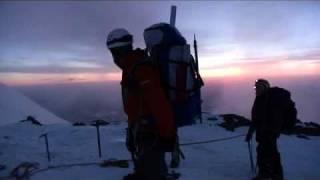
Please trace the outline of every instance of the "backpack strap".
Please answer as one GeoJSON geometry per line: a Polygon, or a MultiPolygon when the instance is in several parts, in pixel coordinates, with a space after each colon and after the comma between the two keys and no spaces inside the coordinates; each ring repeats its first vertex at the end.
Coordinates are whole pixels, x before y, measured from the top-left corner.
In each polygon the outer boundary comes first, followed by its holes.
{"type": "Polygon", "coordinates": [[[138,83],[136,79],[135,78],[135,73],[138,68],[145,65],[149,66],[153,68],[154,66],[152,62],[151,63],[150,59],[146,58],[146,59],[141,60],[134,64],[131,70],[128,74],[128,80],[129,86],[136,87],[138,86],[138,83]]]}

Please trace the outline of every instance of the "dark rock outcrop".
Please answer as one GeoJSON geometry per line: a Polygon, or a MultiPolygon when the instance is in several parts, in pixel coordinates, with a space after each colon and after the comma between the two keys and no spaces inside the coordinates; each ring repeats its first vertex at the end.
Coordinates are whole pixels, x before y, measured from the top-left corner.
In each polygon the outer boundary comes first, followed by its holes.
{"type": "Polygon", "coordinates": [[[42,124],[32,116],[26,116],[28,117],[24,120],[19,121],[22,122],[30,122],[35,125],[40,126],[42,126],[42,124]]]}
{"type": "Polygon", "coordinates": [[[296,124],[296,125],[290,133],[291,134],[301,135],[312,136],[320,136],[320,125],[316,123],[312,122],[300,122],[296,124]]]}
{"type": "MultiPolygon", "coordinates": [[[[320,125],[316,123],[312,122],[302,122],[298,120],[294,128],[290,130],[286,130],[282,132],[282,134],[291,135],[297,135],[297,137],[303,138],[307,136],[320,136],[320,125]]],[[[222,114],[221,117],[223,117],[224,122],[217,124],[220,126],[224,128],[229,131],[233,131],[237,128],[245,126],[249,126],[251,123],[251,121],[245,117],[234,114],[222,114]]]]}
{"type": "Polygon", "coordinates": [[[93,121],[92,121],[90,125],[95,126],[105,126],[110,124],[110,123],[104,120],[99,120],[101,119],[93,121]]]}
{"type": "Polygon", "coordinates": [[[73,126],[86,126],[86,124],[82,122],[77,122],[73,123],[73,126]]]}
{"type": "Polygon", "coordinates": [[[234,114],[222,114],[221,117],[223,117],[224,120],[225,121],[219,124],[218,125],[224,128],[229,131],[234,131],[236,128],[245,126],[249,126],[251,123],[252,122],[248,119],[242,116],[234,114]]]}

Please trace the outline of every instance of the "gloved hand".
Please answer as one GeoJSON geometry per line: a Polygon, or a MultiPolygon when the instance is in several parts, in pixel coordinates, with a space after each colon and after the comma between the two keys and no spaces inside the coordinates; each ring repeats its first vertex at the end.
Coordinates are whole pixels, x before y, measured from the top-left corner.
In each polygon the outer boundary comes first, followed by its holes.
{"type": "Polygon", "coordinates": [[[157,146],[161,151],[168,152],[173,152],[174,148],[175,148],[176,140],[176,136],[172,136],[174,137],[160,137],[158,140],[157,146]]]}
{"type": "Polygon", "coordinates": [[[250,133],[247,133],[245,140],[247,142],[248,142],[252,139],[252,135],[254,134],[250,133]]]}

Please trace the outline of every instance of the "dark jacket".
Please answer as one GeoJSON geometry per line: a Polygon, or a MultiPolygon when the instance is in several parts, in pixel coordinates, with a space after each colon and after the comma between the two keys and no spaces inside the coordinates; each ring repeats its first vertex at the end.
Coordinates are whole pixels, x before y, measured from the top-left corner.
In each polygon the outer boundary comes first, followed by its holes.
{"type": "Polygon", "coordinates": [[[284,99],[290,98],[290,93],[284,89],[276,87],[271,87],[268,91],[261,95],[256,97],[252,109],[252,124],[250,128],[252,130],[256,130],[256,141],[262,141],[267,138],[278,138],[280,135],[284,119],[284,114],[283,103],[284,99]]]}

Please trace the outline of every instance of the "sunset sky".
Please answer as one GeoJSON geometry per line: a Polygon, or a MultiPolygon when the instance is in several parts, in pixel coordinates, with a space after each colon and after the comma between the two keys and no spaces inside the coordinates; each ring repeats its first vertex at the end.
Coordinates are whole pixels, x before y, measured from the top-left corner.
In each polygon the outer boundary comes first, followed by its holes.
{"type": "Polygon", "coordinates": [[[128,29],[134,36],[134,47],[145,47],[142,34],[145,28],[155,23],[169,21],[170,5],[178,5],[176,26],[192,45],[194,32],[198,41],[201,74],[206,78],[240,77],[247,76],[320,76],[320,2],[314,1],[246,1],[214,1],[192,2],[183,1],[153,2],[141,1],[131,2],[98,1],[90,2],[82,1],[70,2],[58,1],[54,2],[26,1],[18,1],[8,2],[0,1],[0,82],[16,85],[24,84],[59,83],[116,80],[120,79],[120,70],[113,64],[111,56],[105,45],[106,36],[112,29],[122,27],[128,29]]]}

